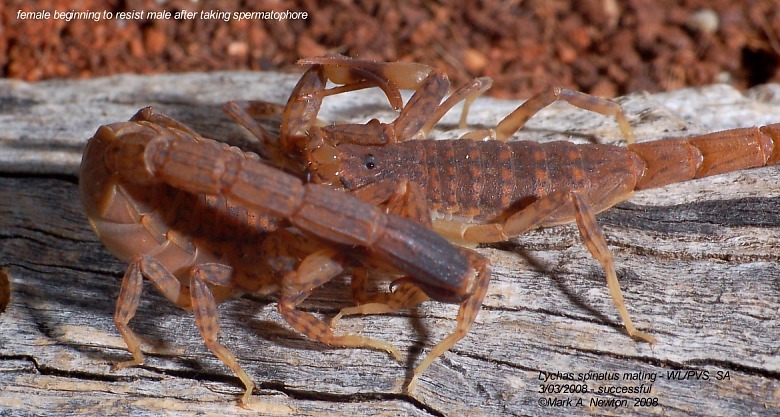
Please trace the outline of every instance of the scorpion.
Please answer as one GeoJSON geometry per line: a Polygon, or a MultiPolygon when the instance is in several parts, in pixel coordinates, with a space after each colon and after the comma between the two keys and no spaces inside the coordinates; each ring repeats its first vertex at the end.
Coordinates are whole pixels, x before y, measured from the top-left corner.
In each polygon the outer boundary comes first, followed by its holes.
{"type": "Polygon", "coordinates": [[[345,314],[386,312],[413,306],[429,299],[460,304],[455,331],[437,344],[416,368],[406,389],[412,390],[417,379],[433,361],[465,336],[474,322],[485,295],[490,274],[490,263],[476,252],[452,245],[429,228],[430,222],[423,215],[419,224],[412,207],[398,206],[389,214],[364,201],[322,185],[308,184],[261,161],[258,156],[201,136],[186,126],[148,107],[126,122],[101,126],[87,144],[80,169],[80,192],[90,226],[110,252],[129,264],[122,280],[113,321],[134,359],[115,364],[115,370],[143,363],[140,341],[128,325],[139,305],[144,277],[167,299],[182,309],[193,311],[197,326],[207,347],[238,376],[246,389],[239,403],[246,405],[255,385],[232,352],[217,340],[220,327],[217,304],[244,293],[265,295],[278,292],[277,310],[291,327],[310,339],[333,346],[370,348],[387,351],[398,361],[398,350],[389,343],[352,334],[336,335],[320,318],[295,308],[317,288],[346,271],[354,271],[352,286],[361,305],[345,309],[345,314]],[[386,276],[395,276],[390,293],[362,294],[367,268],[386,276]]]}
{"type": "Polygon", "coordinates": [[[536,228],[575,222],[586,248],[604,269],[610,294],[630,337],[654,344],[655,337],[636,329],[626,308],[610,249],[594,215],[630,198],[636,191],[728,172],[780,163],[780,147],[774,145],[780,138],[780,124],[723,131],[700,136],[635,143],[631,127],[619,103],[556,86],[530,98],[499,122],[494,129],[472,131],[455,140],[424,140],[434,125],[459,101],[465,101],[459,124],[463,127],[471,100],[491,87],[489,78],[478,78],[456,90],[442,103],[450,85],[445,73],[419,64],[374,62],[329,55],[299,61],[310,67],[298,82],[284,108],[279,138],[267,134],[255,119],[274,105],[263,102],[226,103],[225,111],[262,141],[278,148],[277,164],[302,175],[314,182],[349,191],[376,204],[405,196],[412,184],[422,189],[423,204],[429,208],[435,230],[453,240],[475,243],[490,243],[508,240],[536,228]],[[557,99],[614,118],[629,145],[577,144],[566,141],[544,143],[508,140],[531,116],[557,99]],[[380,87],[399,116],[389,124],[374,119],[365,124],[324,125],[315,119],[324,96],[375,86],[380,87]],[[403,107],[399,89],[416,90],[403,107]],[[341,85],[326,89],[328,81],[341,85]]]}

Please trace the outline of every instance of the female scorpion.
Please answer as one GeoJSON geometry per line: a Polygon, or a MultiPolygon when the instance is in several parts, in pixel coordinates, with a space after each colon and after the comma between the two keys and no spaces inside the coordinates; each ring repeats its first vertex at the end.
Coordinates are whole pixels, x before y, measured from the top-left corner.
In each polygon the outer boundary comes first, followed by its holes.
{"type": "MultiPolygon", "coordinates": [[[[421,188],[437,231],[453,239],[471,242],[495,242],[510,239],[531,229],[575,222],[587,248],[604,269],[609,291],[630,336],[653,343],[653,336],[636,330],[628,314],[607,243],[594,215],[630,198],[635,191],[732,171],[780,163],[780,146],[774,144],[780,137],[780,124],[718,132],[703,136],[634,143],[631,129],[618,103],[557,87],[531,98],[500,122],[494,130],[472,132],[457,140],[423,140],[438,120],[458,101],[467,100],[461,120],[463,125],[469,102],[491,86],[489,79],[477,79],[459,89],[442,103],[450,85],[444,72],[403,63],[378,63],[331,56],[307,59],[300,62],[311,66],[294,89],[283,113],[281,134],[276,145],[283,150],[284,165],[290,167],[290,159],[298,159],[297,169],[303,170],[312,181],[351,191],[367,201],[378,203],[401,197],[412,183],[421,188]],[[557,99],[615,118],[628,143],[627,147],[562,142],[507,141],[534,114],[557,99]],[[411,88],[416,90],[394,122],[386,124],[373,120],[365,124],[317,126],[315,118],[323,97],[335,93],[379,84],[394,107],[399,107],[398,88],[411,88]],[[325,89],[327,79],[344,86],[325,89]]],[[[266,142],[274,142],[243,109],[253,109],[252,105],[234,106],[229,113],[266,142]]]]}
{"type": "MultiPolygon", "coordinates": [[[[485,295],[490,273],[489,262],[475,252],[455,247],[424,226],[393,214],[386,214],[368,203],[321,185],[307,184],[260,161],[257,156],[205,138],[179,123],[149,108],[142,110],[128,122],[102,126],[87,144],[80,170],[80,192],[91,227],[114,255],[130,263],[122,282],[114,320],[134,359],[116,365],[120,368],[144,362],[139,340],[128,326],[138,306],[144,278],[149,279],[165,297],[183,309],[192,310],[206,346],[240,378],[246,389],[241,401],[246,404],[255,384],[241,368],[235,356],[216,340],[219,329],[217,304],[239,293],[279,294],[278,310],[288,324],[311,339],[334,346],[365,347],[388,351],[398,360],[398,351],[388,343],[355,335],[335,335],[326,323],[296,308],[314,290],[348,269],[363,278],[362,269],[371,268],[391,276],[403,276],[394,282],[395,292],[361,299],[374,302],[349,309],[349,313],[373,313],[413,306],[430,298],[444,302],[460,304],[456,331],[436,345],[417,367],[407,388],[411,390],[416,379],[433,361],[466,335],[475,319],[485,295]]],[[[363,283],[359,278],[352,286],[359,289],[363,283]]]]}

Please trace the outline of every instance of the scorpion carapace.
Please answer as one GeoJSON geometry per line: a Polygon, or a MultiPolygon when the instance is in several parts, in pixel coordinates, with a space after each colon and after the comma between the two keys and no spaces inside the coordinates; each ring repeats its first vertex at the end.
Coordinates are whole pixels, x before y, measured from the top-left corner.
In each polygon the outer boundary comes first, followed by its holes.
{"type": "MultiPolygon", "coordinates": [[[[780,163],[780,147],[775,147],[775,141],[780,138],[780,124],[720,132],[697,137],[669,139],[634,144],[631,128],[620,106],[611,101],[556,87],[531,98],[502,120],[495,129],[470,132],[457,140],[409,140],[425,138],[435,123],[458,101],[481,93],[490,81],[473,82],[459,89],[442,102],[449,85],[443,73],[431,70],[393,122],[386,124],[373,120],[366,124],[315,126],[316,112],[325,93],[313,93],[323,85],[299,83],[286,107],[314,110],[307,115],[298,113],[294,123],[307,129],[292,128],[290,119],[282,123],[281,143],[296,144],[288,149],[288,156],[302,159],[310,180],[352,191],[365,200],[378,204],[398,197],[412,183],[422,188],[425,202],[431,210],[435,230],[453,239],[474,242],[497,242],[517,236],[533,228],[576,222],[584,243],[605,270],[611,295],[630,336],[652,342],[652,336],[636,331],[626,308],[614,268],[612,256],[595,214],[629,198],[635,190],[650,188],[729,171],[780,163]],[[559,98],[582,108],[614,117],[628,143],[627,147],[560,142],[546,143],[507,140],[537,112],[559,98]]],[[[306,74],[325,80],[334,70],[330,67],[383,68],[372,72],[384,91],[392,91],[390,74],[396,63],[368,64],[364,61],[321,57],[302,62],[313,65],[306,74]]],[[[365,80],[360,87],[371,86],[365,80]]]]}
{"type": "Polygon", "coordinates": [[[128,325],[138,306],[144,278],[150,280],[165,297],[183,309],[192,309],[206,346],[239,376],[246,388],[242,401],[247,402],[254,385],[233,354],[216,340],[219,329],[217,303],[241,293],[279,293],[278,311],[293,328],[311,339],[334,346],[365,347],[388,351],[398,359],[398,349],[386,342],[353,335],[337,335],[321,320],[296,308],[315,289],[346,271],[353,273],[357,299],[364,304],[344,311],[348,314],[390,311],[415,305],[428,299],[460,304],[457,328],[450,336],[439,342],[416,368],[410,386],[434,360],[466,335],[476,316],[486,292],[490,271],[488,260],[472,251],[455,247],[421,224],[383,211],[352,196],[318,185],[303,185],[300,180],[261,162],[257,156],[205,138],[179,123],[149,108],[142,110],[128,122],[101,126],[87,145],[80,170],[80,191],[90,225],[111,252],[130,264],[123,279],[114,320],[134,359],[117,365],[121,368],[143,362],[140,342],[128,325]],[[396,277],[395,292],[370,295],[362,293],[368,270],[377,271],[380,276],[396,277]]]}

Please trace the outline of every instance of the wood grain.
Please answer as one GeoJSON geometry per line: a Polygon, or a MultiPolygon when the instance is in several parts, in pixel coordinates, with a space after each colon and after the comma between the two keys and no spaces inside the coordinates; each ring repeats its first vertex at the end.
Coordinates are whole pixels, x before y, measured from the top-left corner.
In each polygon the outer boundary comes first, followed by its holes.
{"type": "MultiPolygon", "coordinates": [[[[145,338],[145,365],[111,373],[110,364],[130,358],[113,324],[113,310],[124,265],[109,255],[88,227],[79,200],[75,174],[83,145],[100,124],[125,120],[140,108],[151,104],[207,135],[238,144],[247,143],[247,134],[219,112],[219,104],[224,100],[261,98],[282,103],[297,77],[270,73],[199,73],[158,76],[123,76],[92,80],[31,84],[0,80],[0,266],[10,277],[10,305],[0,320],[0,415],[125,413],[129,414],[398,415],[432,416],[453,415],[777,415],[780,405],[780,172],[772,167],[728,174],[645,192],[598,216],[612,250],[630,313],[639,328],[659,338],[653,347],[627,338],[604,284],[603,273],[581,244],[574,226],[537,230],[511,242],[478,249],[492,260],[494,275],[484,306],[470,335],[432,365],[410,396],[398,389],[427,350],[454,328],[455,306],[429,303],[411,313],[344,319],[338,329],[392,341],[408,358],[399,364],[381,352],[331,348],[306,340],[287,327],[276,312],[274,298],[246,297],[221,306],[223,340],[257,384],[250,411],[238,408],[235,401],[243,390],[237,378],[204,347],[191,316],[169,304],[147,285],[133,328],[145,338]],[[541,376],[619,377],[615,380],[574,381],[592,390],[653,385],[649,394],[540,394],[541,376]],[[574,405],[540,406],[549,398],[572,399],[574,405]],[[680,381],[670,377],[676,370],[700,372],[680,381]],[[657,398],[658,405],[635,405],[635,398],[657,398]],[[592,404],[591,400],[627,400],[626,405],[592,404]]],[[[779,86],[763,86],[743,94],[722,85],[655,95],[637,94],[620,99],[640,141],[780,121],[779,86]]],[[[520,136],[540,139],[619,140],[614,121],[560,104],[543,111],[520,136]]],[[[323,111],[322,119],[336,121],[395,117],[378,93],[362,92],[334,98],[323,111]]],[[[348,285],[341,279],[316,292],[303,308],[328,317],[350,303],[348,285]]],[[[490,127],[518,103],[485,99],[474,104],[470,124],[490,127]]],[[[450,114],[437,137],[456,137],[457,114],[450,114]]],[[[569,381],[547,380],[561,388],[569,381]]]]}

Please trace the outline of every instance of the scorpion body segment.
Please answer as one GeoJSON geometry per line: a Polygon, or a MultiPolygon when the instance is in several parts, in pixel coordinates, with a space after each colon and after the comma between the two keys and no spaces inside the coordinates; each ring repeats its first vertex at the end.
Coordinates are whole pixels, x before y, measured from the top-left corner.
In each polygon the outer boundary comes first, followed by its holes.
{"type": "MultiPolygon", "coordinates": [[[[112,254],[127,263],[137,256],[153,256],[164,267],[179,277],[186,273],[187,267],[197,264],[216,262],[223,258],[235,256],[231,263],[243,259],[252,264],[260,254],[250,252],[264,240],[264,232],[278,228],[278,220],[247,209],[217,195],[198,195],[186,193],[160,181],[153,181],[152,174],[134,165],[127,165],[125,170],[118,161],[117,139],[141,139],[145,136],[147,140],[160,134],[153,126],[136,123],[122,123],[100,128],[85,149],[80,172],[80,193],[90,225],[112,254]],[[145,176],[137,175],[138,183],[126,181],[126,175],[135,169],[145,176]],[[235,252],[236,247],[245,248],[242,253],[235,252]]],[[[260,283],[260,275],[248,281],[260,283]]]]}
{"type": "Polygon", "coordinates": [[[689,138],[671,138],[628,145],[628,149],[645,162],[646,170],[637,182],[636,189],[646,189],[664,186],[674,183],[740,170],[780,164],[780,147],[777,142],[780,141],[780,123],[765,126],[733,129],[689,138]]]}
{"type": "MultiPolygon", "coordinates": [[[[678,138],[632,144],[625,147],[606,145],[578,144],[564,141],[544,143],[529,141],[475,141],[471,139],[408,141],[380,146],[367,146],[344,143],[334,146],[340,169],[327,171],[338,174],[330,177],[314,174],[313,178],[338,188],[355,190],[385,181],[409,180],[422,186],[435,217],[456,219],[465,223],[484,223],[501,221],[531,203],[561,189],[581,192],[595,212],[600,212],[630,197],[634,190],[648,189],[732,171],[780,163],[780,148],[774,145],[780,138],[780,123],[758,128],[743,128],[691,138],[678,138]]],[[[574,219],[573,207],[562,207],[538,225],[544,227],[568,222],[574,219]]]]}
{"type": "MultiPolygon", "coordinates": [[[[511,142],[490,141],[480,142],[466,139],[436,141],[432,140],[401,142],[387,146],[337,145],[341,167],[337,178],[331,180],[334,187],[353,190],[384,181],[393,181],[402,178],[421,185],[435,217],[455,217],[466,223],[488,222],[500,219],[545,195],[562,188],[586,191],[586,195],[599,196],[597,201],[591,201],[595,208],[605,208],[621,191],[632,190],[643,168],[643,163],[624,148],[605,146],[584,146],[567,142],[539,143],[531,141],[511,142]],[[613,182],[597,190],[598,178],[609,175],[613,182]],[[623,163],[603,163],[615,156],[622,158],[623,163]]],[[[551,225],[570,220],[574,214],[560,212],[541,225],[551,225]]]]}
{"type": "Polygon", "coordinates": [[[90,225],[110,252],[129,264],[122,283],[114,321],[134,358],[116,367],[136,366],[144,361],[139,340],[128,326],[139,304],[144,278],[152,282],[165,297],[183,309],[192,310],[206,346],[240,377],[246,389],[241,401],[246,404],[254,385],[233,354],[216,340],[219,329],[217,303],[242,293],[279,294],[278,310],[288,324],[311,339],[334,346],[361,347],[385,350],[398,359],[397,349],[386,342],[353,335],[337,335],[317,317],[296,308],[312,291],[344,272],[353,272],[353,288],[362,289],[368,268],[396,278],[396,292],[371,295],[355,294],[365,304],[349,309],[348,314],[382,312],[413,306],[429,299],[460,304],[457,328],[450,336],[439,342],[416,368],[408,389],[432,362],[466,335],[476,316],[486,292],[490,271],[489,262],[471,250],[455,247],[422,224],[385,212],[359,199],[321,185],[303,184],[300,180],[260,161],[257,156],[199,136],[187,127],[149,108],[142,110],[128,122],[101,126],[87,145],[80,170],[80,191],[90,225]]]}

